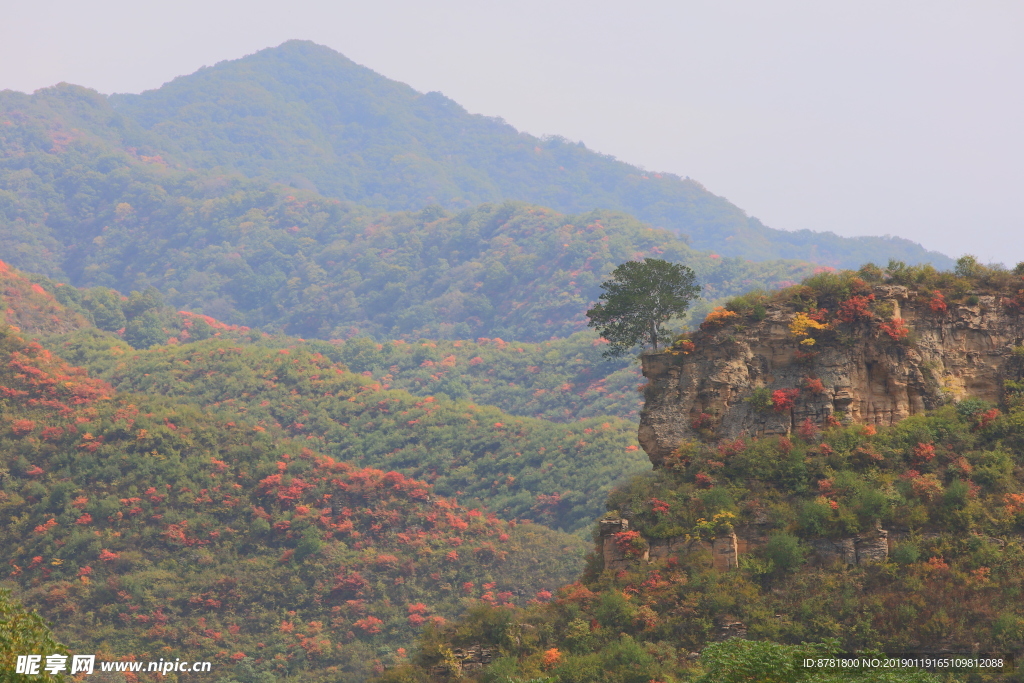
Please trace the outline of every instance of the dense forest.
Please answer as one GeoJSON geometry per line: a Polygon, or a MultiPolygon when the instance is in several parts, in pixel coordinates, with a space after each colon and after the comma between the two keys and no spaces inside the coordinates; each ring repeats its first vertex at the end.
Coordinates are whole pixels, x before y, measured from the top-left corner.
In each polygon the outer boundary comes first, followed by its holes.
{"type": "Polygon", "coordinates": [[[643,401],[638,389],[644,381],[636,364],[628,360],[603,357],[607,342],[592,332],[577,332],[567,338],[537,343],[510,343],[500,338],[459,341],[443,340],[405,344],[377,344],[366,338],[355,338],[339,344],[338,358],[352,370],[365,373],[418,395],[426,392],[456,398],[468,398],[476,403],[492,405],[512,414],[538,417],[557,422],[604,415],[618,416],[635,423],[643,401]]]}
{"type": "Polygon", "coordinates": [[[699,673],[706,664],[688,659],[718,637],[724,623],[742,622],[750,639],[795,644],[833,640],[838,651],[912,652],[930,648],[969,653],[976,642],[984,652],[1018,652],[1024,642],[1024,618],[1018,598],[1024,573],[1020,465],[1024,434],[1024,413],[990,415],[991,407],[966,401],[877,432],[860,426],[838,427],[804,437],[747,440],[714,446],[694,446],[670,467],[637,479],[614,493],[607,503],[616,516],[628,514],[631,526],[618,540],[636,559],[625,571],[587,572],[581,581],[562,589],[553,605],[519,612],[480,609],[464,621],[430,637],[422,655],[425,665],[443,664],[444,649],[479,644],[481,631],[492,637],[483,643],[501,651],[491,673],[526,678],[548,675],[555,681],[599,680],[630,681],[669,680],[699,673]],[[733,526],[755,525],[769,540],[735,572],[714,571],[707,550],[684,551],[651,563],[640,560],[644,541],[687,535],[707,539],[733,526]],[[887,529],[910,527],[886,563],[850,567],[807,564],[814,538],[844,538],[870,528],[878,519],[887,529]],[[507,634],[515,628],[534,636],[513,645],[507,634]]]}
{"type": "MultiPolygon", "coordinates": [[[[323,439],[302,438],[301,426],[289,425],[294,434],[241,411],[121,392],[7,327],[0,331],[0,402],[2,406],[0,496],[3,560],[22,600],[59,626],[60,638],[78,651],[88,650],[112,659],[169,653],[247,667],[270,676],[303,680],[363,680],[369,673],[400,661],[420,625],[457,616],[469,599],[511,604],[543,599],[582,568],[582,541],[527,521],[506,521],[486,510],[438,495],[432,485],[393,471],[351,464],[322,453],[323,439]]],[[[361,382],[342,379],[330,388],[356,399],[381,398],[361,382]]],[[[202,346],[204,355],[220,358],[237,350],[202,346]]],[[[274,369],[282,375],[293,371],[292,359],[274,369]]],[[[325,375],[345,375],[339,367],[325,367],[325,375]]],[[[219,367],[231,373],[230,359],[219,367]]]]}

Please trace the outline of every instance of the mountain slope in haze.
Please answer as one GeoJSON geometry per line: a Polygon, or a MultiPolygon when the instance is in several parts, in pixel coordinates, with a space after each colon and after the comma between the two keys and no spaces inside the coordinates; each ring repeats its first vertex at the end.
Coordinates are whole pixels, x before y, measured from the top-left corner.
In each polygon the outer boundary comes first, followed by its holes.
{"type": "MultiPolygon", "coordinates": [[[[437,92],[423,94],[358,65],[330,49],[307,41],[289,41],[278,47],[201,70],[139,95],[111,95],[115,113],[96,115],[71,110],[68,125],[102,137],[122,139],[124,146],[144,149],[171,162],[199,169],[230,169],[386,210],[417,210],[434,203],[456,210],[481,203],[520,199],[571,214],[602,208],[623,211],[689,238],[693,247],[749,259],[798,258],[825,264],[853,267],[870,260],[884,262],[892,258],[951,267],[951,260],[902,238],[842,238],[830,233],[788,232],[768,228],[723,198],[711,194],[697,182],[669,174],[651,173],[557,137],[539,138],[519,132],[499,119],[468,114],[461,106],[437,92]]],[[[1,93],[0,113],[19,109],[27,95],[1,93]]],[[[49,98],[48,88],[29,98],[49,98]]]]}
{"type": "Polygon", "coordinates": [[[584,313],[599,294],[599,284],[619,262],[654,255],[693,267],[709,300],[755,287],[774,288],[810,273],[810,263],[787,261],[748,262],[695,251],[668,231],[656,230],[622,213],[603,211],[571,216],[523,203],[487,204],[450,214],[436,205],[417,212],[388,213],[239,175],[175,170],[151,148],[120,148],[111,122],[95,134],[68,124],[118,119],[106,100],[86,90],[68,86],[35,96],[8,97],[19,103],[0,130],[0,257],[16,266],[85,287],[106,286],[126,293],[156,286],[175,307],[211,315],[225,322],[281,330],[304,337],[453,338],[497,337],[535,342],[569,334],[586,325],[584,313]]]}

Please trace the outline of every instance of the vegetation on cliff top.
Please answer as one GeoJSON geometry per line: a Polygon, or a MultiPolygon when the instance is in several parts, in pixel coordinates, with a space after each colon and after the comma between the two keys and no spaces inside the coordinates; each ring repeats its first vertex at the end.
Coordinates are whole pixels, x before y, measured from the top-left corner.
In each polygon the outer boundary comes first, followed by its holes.
{"type": "Polygon", "coordinates": [[[982,265],[973,256],[965,255],[959,259],[953,271],[939,271],[929,265],[909,266],[901,261],[891,259],[884,269],[869,263],[854,271],[822,268],[799,284],[770,293],[763,290],[755,290],[729,300],[710,314],[701,328],[712,329],[747,319],[764,320],[768,304],[785,305],[798,312],[795,328],[791,328],[795,336],[814,339],[813,330],[829,330],[840,324],[868,320],[892,322],[893,312],[885,303],[876,301],[872,289],[876,285],[892,285],[905,287],[928,302],[929,309],[936,314],[945,313],[950,305],[979,306],[981,296],[992,296],[1011,314],[1024,313],[1024,262],[1010,270],[994,265],[982,265]]]}
{"type": "Polygon", "coordinates": [[[623,355],[635,346],[650,343],[656,352],[659,341],[666,342],[670,340],[665,326],[671,319],[681,319],[691,303],[701,293],[701,287],[696,284],[694,272],[685,266],[658,259],[647,258],[642,261],[628,261],[619,265],[612,271],[611,278],[600,285],[603,291],[597,304],[585,313],[589,319],[588,326],[593,327],[610,343],[605,355],[611,357],[623,355]]]}

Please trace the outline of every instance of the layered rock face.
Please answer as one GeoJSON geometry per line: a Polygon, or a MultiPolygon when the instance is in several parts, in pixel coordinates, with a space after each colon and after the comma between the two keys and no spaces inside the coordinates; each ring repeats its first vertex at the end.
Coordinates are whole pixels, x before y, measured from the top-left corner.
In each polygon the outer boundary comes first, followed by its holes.
{"type": "Polygon", "coordinates": [[[903,286],[876,286],[873,305],[891,310],[893,319],[900,319],[910,334],[900,340],[899,324],[872,317],[816,333],[817,340],[810,345],[791,330],[797,312],[782,306],[770,306],[761,322],[749,320],[699,332],[693,337],[694,347],[687,353],[663,353],[643,355],[643,373],[648,380],[638,439],[656,467],[685,440],[699,438],[730,438],[792,433],[809,419],[814,426],[824,426],[839,413],[856,423],[887,425],[949,401],[971,396],[998,403],[1003,400],[1003,380],[1019,378],[1019,362],[1012,350],[1024,341],[1024,316],[1005,306],[1000,296],[978,293],[975,305],[949,304],[946,311],[935,311],[928,298],[903,286]],[[788,391],[793,406],[754,405],[755,391],[788,391]]]}

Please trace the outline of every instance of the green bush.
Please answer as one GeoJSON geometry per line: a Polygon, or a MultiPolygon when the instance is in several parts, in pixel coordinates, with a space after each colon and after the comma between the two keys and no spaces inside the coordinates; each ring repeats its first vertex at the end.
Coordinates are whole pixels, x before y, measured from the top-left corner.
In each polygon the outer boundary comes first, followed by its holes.
{"type": "Polygon", "coordinates": [[[909,541],[901,543],[895,545],[889,555],[890,559],[900,565],[908,565],[918,561],[921,557],[921,553],[917,544],[909,541]]]}
{"type": "Polygon", "coordinates": [[[763,549],[763,556],[772,563],[775,570],[780,573],[793,572],[802,565],[806,557],[806,551],[797,537],[785,532],[775,532],[770,537],[763,549]]]}
{"type": "Polygon", "coordinates": [[[959,401],[956,405],[956,412],[961,419],[966,420],[973,418],[978,414],[989,409],[991,407],[988,402],[978,398],[969,397],[959,401]]]}
{"type": "Polygon", "coordinates": [[[752,391],[750,396],[747,400],[755,411],[762,412],[766,412],[772,409],[771,390],[766,386],[757,386],[752,391]]]}

